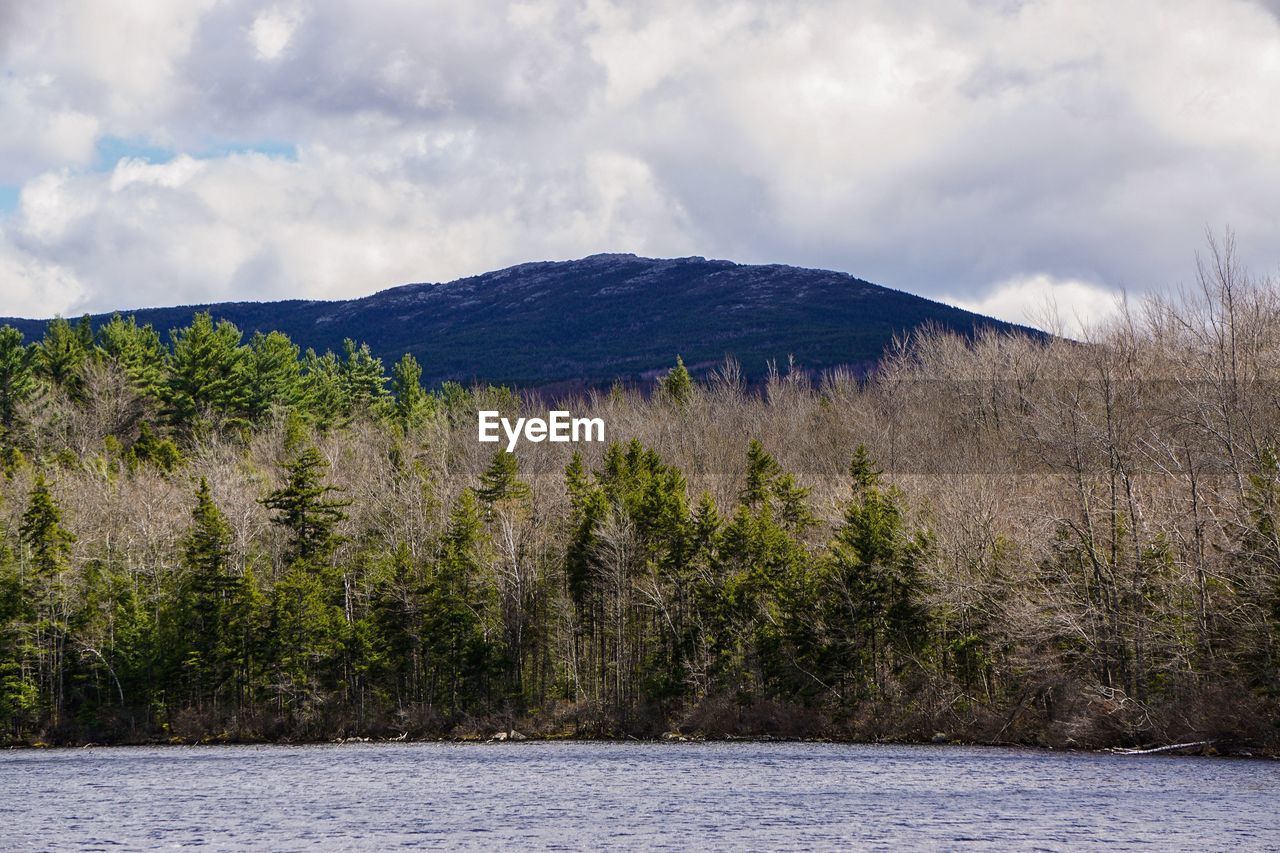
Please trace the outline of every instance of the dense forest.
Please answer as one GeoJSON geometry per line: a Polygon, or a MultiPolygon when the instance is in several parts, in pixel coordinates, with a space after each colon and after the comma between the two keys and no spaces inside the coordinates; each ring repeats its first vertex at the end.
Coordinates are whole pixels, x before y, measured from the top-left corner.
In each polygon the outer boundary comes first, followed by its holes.
{"type": "Polygon", "coordinates": [[[53,321],[38,342],[0,329],[0,733],[5,742],[36,743],[485,736],[514,729],[531,736],[767,735],[873,739],[951,739],[1084,747],[1213,741],[1218,749],[1276,752],[1280,743],[1280,288],[1238,270],[1229,246],[1200,265],[1197,288],[1131,309],[1085,343],[991,333],[973,340],[926,329],[893,347],[873,377],[777,369],[762,392],[747,389],[733,361],[698,381],[679,364],[650,387],[621,388],[559,402],[576,414],[605,419],[608,444],[522,444],[513,455],[476,442],[477,409],[545,414],[548,402],[500,387],[422,386],[420,365],[407,356],[388,372],[367,349],[349,341],[341,353],[302,352],[282,333],[251,336],[203,314],[167,335],[123,317],[100,326],[53,321]]]}

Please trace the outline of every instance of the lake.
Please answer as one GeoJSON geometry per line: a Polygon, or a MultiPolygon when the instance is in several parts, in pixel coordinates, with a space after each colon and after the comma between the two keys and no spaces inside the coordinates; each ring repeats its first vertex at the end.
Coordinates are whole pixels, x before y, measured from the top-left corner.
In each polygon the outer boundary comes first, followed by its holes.
{"type": "Polygon", "coordinates": [[[987,748],[776,743],[521,743],[498,744],[389,744],[288,746],[134,747],[0,752],[0,849],[210,846],[215,848],[326,849],[408,846],[586,848],[811,848],[932,849],[949,847],[1071,849],[1087,845],[1169,849],[1280,848],[1280,762],[1152,756],[1130,757],[987,748]]]}

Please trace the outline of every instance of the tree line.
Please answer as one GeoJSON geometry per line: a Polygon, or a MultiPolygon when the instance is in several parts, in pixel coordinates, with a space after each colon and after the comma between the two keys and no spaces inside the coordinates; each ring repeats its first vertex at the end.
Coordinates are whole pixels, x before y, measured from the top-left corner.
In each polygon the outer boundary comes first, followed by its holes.
{"type": "Polygon", "coordinates": [[[279,332],[251,336],[203,314],[167,337],[119,316],[99,328],[55,319],[40,342],[0,328],[0,732],[13,743],[462,736],[516,728],[534,735],[612,736],[683,733],[926,739],[936,734],[992,742],[1093,746],[1212,740],[1224,747],[1274,750],[1280,737],[1280,561],[1277,379],[1280,357],[1280,290],[1239,270],[1229,245],[1200,263],[1197,289],[1131,309],[1086,343],[993,335],[970,339],[924,330],[894,346],[873,376],[774,371],[763,393],[748,389],[732,361],[696,381],[680,362],[651,388],[616,388],[556,404],[606,421],[611,445],[521,445],[513,455],[476,442],[476,411],[536,414],[546,403],[504,388],[425,387],[410,355],[388,372],[367,348],[348,341],[341,354],[304,352],[279,332]]]}

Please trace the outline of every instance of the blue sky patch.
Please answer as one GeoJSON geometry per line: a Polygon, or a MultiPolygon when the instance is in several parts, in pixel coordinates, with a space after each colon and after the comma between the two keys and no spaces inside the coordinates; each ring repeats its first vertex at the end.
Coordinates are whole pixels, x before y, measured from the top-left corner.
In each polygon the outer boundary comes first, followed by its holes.
{"type": "Polygon", "coordinates": [[[174,154],[171,150],[150,144],[140,140],[132,140],[114,136],[104,136],[98,140],[96,147],[95,170],[102,171],[109,171],[121,160],[127,158],[144,160],[156,164],[165,163],[172,159],[174,154]]]}
{"type": "Polygon", "coordinates": [[[9,215],[16,210],[19,202],[21,187],[17,186],[12,186],[0,185],[0,217],[9,215]]]}
{"type": "MultiPolygon", "coordinates": [[[[94,171],[110,171],[120,160],[128,158],[144,160],[153,164],[161,164],[169,162],[179,153],[173,149],[151,144],[141,140],[104,135],[97,143],[94,171]]],[[[293,161],[297,159],[297,149],[295,144],[272,140],[263,140],[251,142],[235,142],[231,141],[210,143],[197,149],[184,152],[199,159],[210,159],[238,154],[257,153],[271,157],[293,161]]]]}

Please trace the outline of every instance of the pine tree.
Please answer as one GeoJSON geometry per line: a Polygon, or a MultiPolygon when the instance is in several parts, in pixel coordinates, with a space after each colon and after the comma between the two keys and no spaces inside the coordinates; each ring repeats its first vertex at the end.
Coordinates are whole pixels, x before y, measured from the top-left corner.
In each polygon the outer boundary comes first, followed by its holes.
{"type": "Polygon", "coordinates": [[[323,700],[325,690],[338,688],[349,642],[353,640],[354,617],[350,575],[343,575],[326,562],[342,539],[334,530],[346,516],[343,510],[351,502],[330,497],[340,490],[322,480],[328,465],[316,448],[307,447],[298,452],[286,466],[286,483],[261,501],[276,513],[272,521],[290,532],[291,540],[285,555],[287,570],[272,591],[269,655],[282,706],[305,710],[313,699],[323,700]]]}
{"type": "Polygon", "coordinates": [[[565,564],[566,578],[571,598],[579,612],[579,619],[584,622],[589,618],[588,599],[593,583],[596,546],[596,527],[609,512],[609,505],[603,491],[593,483],[585,470],[581,453],[576,450],[565,472],[566,490],[569,498],[571,535],[566,549],[565,564]]]}
{"type": "Polygon", "coordinates": [[[929,617],[922,601],[924,582],[919,568],[928,543],[923,534],[911,534],[905,527],[897,491],[884,486],[864,447],[858,447],[851,464],[852,496],[845,509],[844,518],[829,546],[824,582],[825,620],[831,639],[830,660],[837,663],[833,678],[865,679],[882,690],[887,676],[902,663],[902,653],[918,649],[927,639],[929,617]]]}
{"type": "Polygon", "coordinates": [[[22,516],[19,531],[21,540],[29,549],[31,564],[37,574],[46,577],[54,576],[64,568],[75,536],[62,527],[62,514],[50,491],[43,474],[37,474],[27,507],[22,516]]]}
{"type": "Polygon", "coordinates": [[[677,355],[676,364],[660,381],[659,385],[661,394],[667,399],[679,406],[686,404],[693,394],[694,386],[692,378],[681,357],[677,355]]]}
{"type": "Polygon", "coordinates": [[[232,531],[225,517],[214,502],[207,480],[202,476],[196,494],[196,503],[192,513],[192,525],[183,542],[183,565],[187,573],[183,594],[179,598],[179,634],[174,643],[187,646],[181,664],[192,679],[198,698],[216,689],[229,678],[237,649],[235,626],[245,615],[239,610],[241,579],[233,574],[230,566],[232,531]]]}
{"type": "Polygon", "coordinates": [[[264,420],[275,410],[289,411],[300,405],[303,399],[302,367],[299,358],[299,348],[283,333],[274,331],[268,334],[255,333],[249,345],[245,374],[249,387],[247,411],[250,418],[256,421],[264,420]]]}
{"type": "Polygon", "coordinates": [[[517,502],[524,499],[530,495],[529,485],[519,479],[518,461],[516,455],[500,448],[496,453],[480,479],[480,487],[476,491],[476,495],[490,512],[496,504],[507,501],[517,502]]]}
{"type": "Polygon", "coordinates": [[[320,356],[312,349],[308,349],[303,357],[302,370],[302,386],[305,411],[310,419],[322,429],[342,423],[346,419],[347,407],[342,375],[342,367],[336,355],[329,350],[320,356]]]}
{"type": "Polygon", "coordinates": [[[50,717],[55,725],[61,718],[66,701],[66,685],[64,657],[71,626],[64,576],[74,536],[62,526],[62,512],[54,499],[42,474],[37,474],[28,503],[19,524],[19,536],[28,553],[36,630],[33,642],[39,683],[49,706],[50,717]]]}
{"type": "Polygon", "coordinates": [[[15,738],[21,737],[25,729],[35,722],[39,704],[39,685],[33,678],[27,661],[28,653],[25,624],[31,617],[29,592],[8,548],[0,546],[0,730],[15,738]]]}
{"type": "Polygon", "coordinates": [[[117,314],[99,330],[96,354],[117,366],[125,375],[136,392],[146,397],[159,397],[164,386],[169,354],[156,330],[150,325],[139,327],[132,315],[127,321],[117,314]]]}
{"type": "Polygon", "coordinates": [[[816,521],[808,505],[810,490],[797,485],[793,474],[787,472],[777,477],[773,483],[771,491],[777,506],[777,518],[792,535],[801,535],[809,528],[815,525],[816,521]]]}
{"type": "Polygon", "coordinates": [[[746,482],[741,495],[741,502],[750,508],[758,508],[768,500],[775,480],[781,472],[781,468],[773,457],[764,448],[760,441],[754,439],[749,443],[746,482]]]}
{"type": "Polygon", "coordinates": [[[374,681],[389,684],[398,709],[404,709],[410,702],[422,700],[424,657],[424,572],[405,542],[399,542],[391,553],[381,556],[377,562],[369,612],[362,623],[356,629],[364,646],[362,658],[374,681]]]}
{"type": "Polygon", "coordinates": [[[185,567],[195,575],[207,578],[217,578],[226,573],[230,556],[231,529],[224,516],[213,500],[207,478],[201,477],[196,495],[196,504],[192,513],[193,525],[184,542],[183,555],[185,567]]]}
{"type": "Polygon", "coordinates": [[[285,484],[262,501],[265,506],[276,511],[273,522],[289,530],[293,536],[287,558],[290,563],[299,562],[312,564],[327,557],[341,541],[334,531],[337,525],[347,517],[342,509],[350,505],[349,501],[331,499],[329,496],[341,490],[322,481],[329,464],[313,446],[300,451],[286,467],[287,475],[285,484]]]}
{"type": "Polygon", "coordinates": [[[344,413],[349,416],[366,415],[379,416],[385,413],[391,396],[386,386],[388,382],[382,361],[372,355],[367,344],[358,345],[349,338],[344,343],[344,359],[341,366],[341,377],[344,400],[344,413]]]}
{"type": "Polygon", "coordinates": [[[397,419],[403,428],[407,429],[418,423],[427,410],[429,398],[421,386],[422,368],[412,354],[406,353],[396,365],[393,371],[392,386],[395,399],[395,410],[397,419]]]}
{"type": "Polygon", "coordinates": [[[15,442],[20,426],[20,417],[23,405],[35,396],[37,385],[34,370],[38,355],[35,349],[24,345],[22,333],[10,326],[5,326],[0,329],[0,442],[9,447],[15,442]]]}
{"type": "Polygon", "coordinates": [[[158,437],[149,424],[144,422],[141,426],[139,437],[129,449],[126,460],[131,470],[135,470],[141,465],[149,464],[166,473],[171,473],[183,465],[185,460],[176,443],[171,439],[158,437]]]}
{"type": "Polygon", "coordinates": [[[464,490],[450,514],[448,525],[441,542],[440,556],[428,585],[424,603],[424,636],[438,697],[450,711],[459,711],[489,693],[489,682],[501,664],[485,634],[485,623],[495,606],[491,587],[480,582],[485,536],[478,503],[471,490],[464,490]]]}
{"type": "Polygon", "coordinates": [[[171,332],[173,352],[167,386],[164,392],[167,416],[175,429],[190,430],[212,418],[214,425],[234,426],[243,422],[249,407],[250,385],[248,371],[248,350],[240,345],[242,335],[234,325],[224,320],[215,324],[210,313],[202,312],[194,316],[191,327],[171,332]]]}
{"type": "Polygon", "coordinates": [[[38,356],[36,362],[39,374],[53,385],[64,390],[73,397],[77,397],[83,388],[82,368],[89,356],[92,343],[92,333],[87,347],[83,337],[83,324],[78,328],[73,328],[65,319],[56,318],[47,325],[43,340],[36,347],[38,356]]]}

